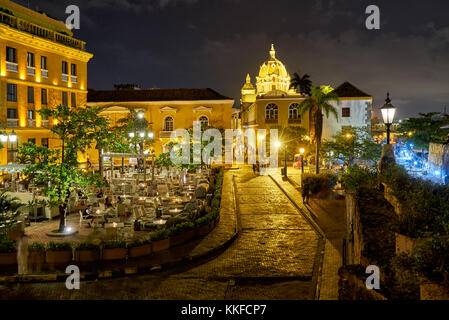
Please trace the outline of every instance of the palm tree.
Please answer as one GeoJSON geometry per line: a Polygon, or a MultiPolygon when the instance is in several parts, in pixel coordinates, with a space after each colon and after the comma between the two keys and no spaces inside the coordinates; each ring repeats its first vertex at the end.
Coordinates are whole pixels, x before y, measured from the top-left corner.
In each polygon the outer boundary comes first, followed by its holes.
{"type": "Polygon", "coordinates": [[[302,77],[297,73],[295,72],[291,80],[290,85],[290,89],[294,88],[294,89],[298,90],[300,94],[310,95],[311,91],[312,83],[308,74],[304,74],[302,77]]]}
{"type": "Polygon", "coordinates": [[[338,111],[334,106],[329,103],[332,101],[336,101],[339,106],[340,102],[338,95],[335,93],[334,89],[328,86],[322,86],[320,87],[311,87],[311,95],[303,101],[301,103],[298,108],[302,117],[307,112],[313,116],[315,125],[315,130],[316,156],[316,173],[319,174],[319,154],[322,135],[323,125],[323,113],[325,113],[328,119],[331,112],[335,116],[338,122],[338,111]]]}

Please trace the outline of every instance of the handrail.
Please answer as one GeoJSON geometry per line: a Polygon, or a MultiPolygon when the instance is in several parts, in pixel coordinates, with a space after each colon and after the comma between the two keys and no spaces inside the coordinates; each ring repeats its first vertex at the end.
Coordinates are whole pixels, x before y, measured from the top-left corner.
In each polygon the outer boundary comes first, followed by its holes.
{"type": "Polygon", "coordinates": [[[0,12],[0,23],[6,24],[13,28],[56,42],[67,46],[75,48],[80,50],[85,51],[85,42],[63,34],[49,29],[35,24],[28,21],[11,15],[4,12],[0,12]]]}

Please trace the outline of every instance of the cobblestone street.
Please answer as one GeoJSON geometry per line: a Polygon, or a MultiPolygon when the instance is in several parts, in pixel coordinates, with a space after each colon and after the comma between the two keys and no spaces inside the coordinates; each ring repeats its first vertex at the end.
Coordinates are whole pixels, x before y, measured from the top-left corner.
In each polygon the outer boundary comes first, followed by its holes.
{"type": "Polygon", "coordinates": [[[238,214],[240,222],[240,233],[236,240],[225,250],[208,258],[199,265],[186,265],[149,275],[140,275],[129,277],[95,281],[82,281],[80,290],[68,291],[63,283],[43,283],[14,285],[10,287],[0,286],[0,298],[19,299],[311,299],[315,299],[317,261],[319,261],[318,252],[320,237],[277,186],[269,176],[255,176],[248,165],[239,169],[226,171],[226,175],[234,175],[238,214]]]}

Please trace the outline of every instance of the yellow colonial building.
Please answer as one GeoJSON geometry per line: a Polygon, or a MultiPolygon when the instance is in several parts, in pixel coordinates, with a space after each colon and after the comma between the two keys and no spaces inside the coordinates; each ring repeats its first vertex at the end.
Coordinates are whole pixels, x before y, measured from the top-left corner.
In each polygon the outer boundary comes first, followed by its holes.
{"type": "MultiPolygon", "coordinates": [[[[272,44],[268,60],[262,64],[254,87],[249,73],[241,91],[240,111],[233,111],[233,128],[245,130],[249,128],[260,129],[269,129],[276,126],[302,126],[308,131],[310,136],[313,137],[313,123],[309,123],[310,114],[305,114],[302,118],[298,111],[299,104],[307,97],[290,88],[291,79],[286,67],[276,56],[276,52],[272,44]]],[[[331,139],[338,131],[347,127],[369,127],[371,117],[372,97],[348,82],[345,82],[334,89],[341,101],[340,105],[332,102],[339,115],[338,121],[332,116],[323,119],[323,139],[331,139]]]]}
{"type": "MultiPolygon", "coordinates": [[[[153,89],[143,90],[136,86],[116,86],[117,90],[109,90],[103,91],[89,90],[87,100],[88,106],[105,108],[101,114],[109,119],[112,125],[121,119],[129,116],[130,108],[138,112],[144,112],[145,118],[149,124],[148,130],[154,134],[154,142],[152,146],[156,155],[167,151],[165,146],[170,140],[171,132],[177,129],[185,129],[193,127],[193,121],[198,121],[209,126],[220,129],[231,129],[232,107],[235,101],[209,88],[153,89]]],[[[89,152],[90,163],[98,163],[98,152],[89,152]]]]}
{"type": "Polygon", "coordinates": [[[30,141],[40,145],[46,145],[50,147],[59,147],[57,139],[53,137],[48,128],[52,125],[52,119],[42,119],[37,111],[42,107],[50,107],[62,104],[70,106],[80,106],[85,105],[87,93],[87,62],[94,56],[85,51],[85,42],[75,39],[71,31],[66,28],[65,24],[49,17],[43,13],[36,12],[7,0],[0,0],[0,131],[4,148],[0,150],[0,164],[14,162],[18,145],[30,141]]]}

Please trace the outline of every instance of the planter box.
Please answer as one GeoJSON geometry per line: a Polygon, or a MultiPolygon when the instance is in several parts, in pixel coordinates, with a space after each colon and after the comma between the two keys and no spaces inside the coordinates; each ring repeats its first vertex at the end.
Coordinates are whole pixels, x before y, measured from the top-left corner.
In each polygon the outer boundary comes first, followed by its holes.
{"type": "Polygon", "coordinates": [[[196,228],[195,231],[196,236],[203,236],[209,233],[210,229],[209,231],[209,224],[204,226],[198,227],[196,228]]]}
{"type": "Polygon", "coordinates": [[[170,245],[170,241],[168,237],[167,239],[160,240],[158,241],[152,242],[152,248],[153,252],[158,252],[163,251],[169,249],[170,245]]]}
{"type": "Polygon", "coordinates": [[[45,251],[39,252],[33,252],[33,251],[28,253],[28,264],[44,264],[46,255],[45,251]]]}
{"type": "Polygon", "coordinates": [[[151,254],[152,252],[152,246],[151,244],[147,244],[145,245],[134,247],[129,248],[129,257],[132,258],[146,256],[151,254]]]}
{"type": "Polygon", "coordinates": [[[13,252],[15,253],[0,253],[0,265],[12,265],[17,264],[17,252],[13,252]]]}
{"type": "Polygon", "coordinates": [[[100,251],[97,249],[93,249],[95,250],[76,250],[75,253],[75,261],[80,262],[93,262],[98,261],[100,256],[100,251]]]}
{"type": "Polygon", "coordinates": [[[68,263],[73,260],[72,259],[72,251],[46,251],[46,262],[50,264],[61,264],[68,263]]]}
{"type": "Polygon", "coordinates": [[[174,236],[170,237],[170,247],[180,245],[194,238],[195,234],[195,230],[193,229],[191,230],[189,230],[181,234],[174,236]]]}
{"type": "Polygon", "coordinates": [[[449,293],[448,288],[444,286],[434,282],[424,277],[419,277],[420,281],[420,300],[449,300],[449,293]]]}
{"type": "Polygon", "coordinates": [[[104,249],[103,252],[103,260],[118,260],[125,259],[127,255],[127,248],[113,248],[109,249],[104,249]]]}

